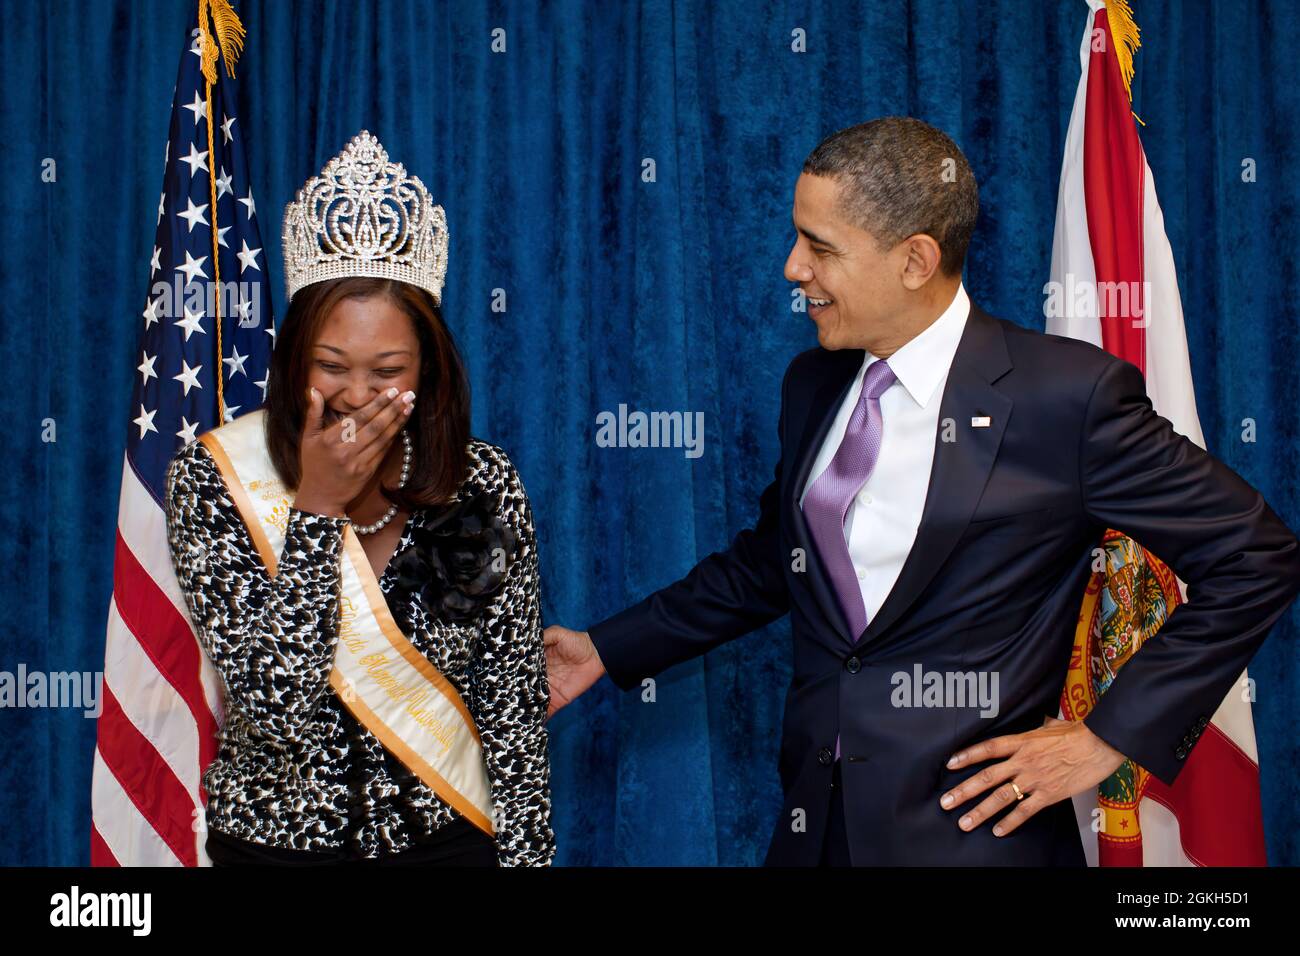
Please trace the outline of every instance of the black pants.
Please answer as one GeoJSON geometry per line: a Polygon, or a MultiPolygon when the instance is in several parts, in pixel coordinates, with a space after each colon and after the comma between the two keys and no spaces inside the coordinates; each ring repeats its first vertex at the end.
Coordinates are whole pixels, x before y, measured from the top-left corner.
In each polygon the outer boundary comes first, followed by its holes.
{"type": "Polygon", "coordinates": [[[287,849],[255,843],[233,837],[214,829],[209,829],[205,847],[214,867],[249,865],[309,866],[351,864],[364,866],[498,866],[496,841],[462,817],[440,828],[421,842],[399,852],[374,858],[360,858],[349,856],[343,849],[336,853],[287,849]]]}
{"type": "Polygon", "coordinates": [[[840,761],[836,761],[833,768],[829,812],[819,866],[828,867],[848,867],[852,865],[849,853],[843,803],[843,792],[840,761]]]}

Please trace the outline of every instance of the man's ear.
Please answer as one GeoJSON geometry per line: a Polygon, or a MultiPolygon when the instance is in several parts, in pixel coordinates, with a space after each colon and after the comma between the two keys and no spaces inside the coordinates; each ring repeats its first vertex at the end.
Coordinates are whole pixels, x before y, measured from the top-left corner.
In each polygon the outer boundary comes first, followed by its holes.
{"type": "Polygon", "coordinates": [[[941,259],[941,251],[937,241],[927,234],[919,233],[902,240],[900,246],[904,256],[902,278],[904,286],[911,291],[915,291],[923,287],[938,270],[941,259]]]}

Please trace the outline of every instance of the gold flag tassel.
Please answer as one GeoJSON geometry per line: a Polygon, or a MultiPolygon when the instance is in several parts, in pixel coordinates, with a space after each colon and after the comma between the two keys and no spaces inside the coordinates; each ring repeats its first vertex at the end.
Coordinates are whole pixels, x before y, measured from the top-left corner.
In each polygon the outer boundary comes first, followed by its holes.
{"type": "MultiPolygon", "coordinates": [[[[1140,31],[1135,21],[1129,0],[1106,0],[1105,4],[1108,23],[1126,92],[1131,104],[1132,100],[1131,86],[1134,73],[1134,55],[1141,45],[1140,31]]],[[[1134,111],[1133,115],[1139,124],[1146,125],[1134,111]]]]}
{"type": "Polygon", "coordinates": [[[217,362],[216,367],[218,427],[225,422],[222,367],[224,356],[222,342],[221,287],[219,259],[219,239],[215,177],[215,148],[213,108],[213,88],[217,80],[216,63],[219,58],[224,61],[228,77],[234,78],[233,66],[242,50],[245,29],[228,0],[199,0],[199,14],[198,19],[201,41],[201,68],[205,81],[207,130],[208,138],[212,252],[215,292],[213,298],[215,314],[217,362]]]}

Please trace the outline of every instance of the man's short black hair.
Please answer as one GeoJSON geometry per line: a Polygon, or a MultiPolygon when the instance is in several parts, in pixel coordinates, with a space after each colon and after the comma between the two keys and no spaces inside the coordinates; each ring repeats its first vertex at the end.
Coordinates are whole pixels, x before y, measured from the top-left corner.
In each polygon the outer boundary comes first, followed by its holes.
{"type": "Polygon", "coordinates": [[[841,211],[850,222],[872,234],[885,249],[912,235],[924,232],[938,243],[941,253],[940,270],[947,276],[960,275],[978,213],[978,187],[969,163],[954,141],[944,132],[920,120],[908,117],[884,117],[844,129],[827,137],[810,153],[802,169],[806,173],[835,179],[841,187],[841,211]]]}

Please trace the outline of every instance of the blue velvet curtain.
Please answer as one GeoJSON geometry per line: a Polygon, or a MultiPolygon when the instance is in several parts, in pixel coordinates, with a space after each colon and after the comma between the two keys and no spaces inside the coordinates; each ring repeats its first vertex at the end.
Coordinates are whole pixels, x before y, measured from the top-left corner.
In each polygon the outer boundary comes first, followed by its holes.
{"type": "MultiPolygon", "coordinates": [[[[775,461],[779,382],[789,358],[816,343],[810,322],[792,309],[781,267],[791,241],[790,196],[802,159],[827,132],[874,116],[911,113],[947,129],[966,151],[980,181],[982,210],[965,279],[974,299],[996,314],[1041,329],[1059,166],[1087,10],[1082,0],[783,2],[460,3],[235,1],[249,35],[239,68],[239,109],[279,316],[285,311],[279,257],[279,214],[295,189],[364,126],[427,183],[450,217],[447,317],[471,368],[475,433],[504,447],[519,467],[537,512],[546,621],[581,627],[674,580],[750,522],[775,461]],[[598,447],[596,414],[627,409],[704,413],[704,452],[598,447]],[[791,50],[797,29],[806,31],[806,53],[791,50]],[[505,52],[492,52],[494,29],[504,29],[505,52]]],[[[0,508],[4,621],[0,669],[97,670],[102,666],[121,462],[172,91],[191,6],[181,0],[5,2],[0,22],[0,145],[7,204],[0,226],[7,459],[0,508]],[[57,161],[57,181],[42,181],[43,159],[57,161]],[[57,442],[41,441],[45,419],[56,422],[57,442]]],[[[1291,527],[1300,527],[1297,346],[1297,144],[1296,7],[1262,0],[1135,0],[1142,37],[1133,96],[1177,260],[1202,421],[1210,449],[1259,488],[1291,527]],[[1257,442],[1242,442],[1242,419],[1256,419],[1257,442]]],[[[553,721],[554,817],[563,864],[752,864],[760,862],[780,804],[775,761],[790,647],[784,621],[664,675],[652,703],[603,683],[553,721]]],[[[71,711],[0,710],[0,864],[86,863],[94,723],[71,711]]],[[[1255,659],[1256,719],[1271,862],[1300,864],[1300,761],[1290,708],[1300,692],[1294,608],[1255,659]]]]}

